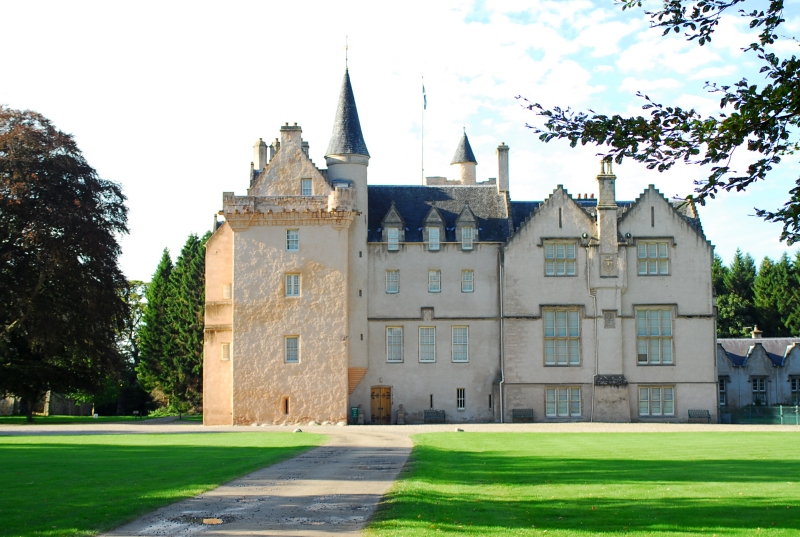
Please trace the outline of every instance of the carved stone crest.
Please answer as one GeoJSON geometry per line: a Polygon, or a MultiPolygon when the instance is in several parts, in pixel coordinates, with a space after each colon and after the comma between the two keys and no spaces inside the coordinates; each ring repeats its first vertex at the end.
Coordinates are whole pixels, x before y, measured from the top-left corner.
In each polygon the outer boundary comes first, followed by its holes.
{"type": "Polygon", "coordinates": [[[615,328],[615,313],[612,311],[604,311],[603,314],[604,324],[604,328],[615,328]]]}
{"type": "Polygon", "coordinates": [[[610,274],[614,271],[614,255],[604,255],[602,259],[602,269],[604,273],[610,274]]]}

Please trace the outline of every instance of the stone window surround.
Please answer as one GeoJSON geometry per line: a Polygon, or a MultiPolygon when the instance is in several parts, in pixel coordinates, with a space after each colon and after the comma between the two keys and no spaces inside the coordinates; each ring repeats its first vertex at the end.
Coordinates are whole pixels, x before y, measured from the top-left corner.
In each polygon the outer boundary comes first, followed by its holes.
{"type": "Polygon", "coordinates": [[[301,196],[313,196],[313,183],[312,179],[308,178],[301,178],[301,196]]]}
{"type": "Polygon", "coordinates": [[[544,277],[578,277],[578,266],[577,257],[580,242],[578,238],[543,238],[540,245],[544,250],[544,277]],[[565,266],[564,274],[558,274],[558,264],[557,249],[558,245],[565,245],[565,255],[567,245],[574,245],[574,256],[570,258],[565,256],[563,259],[565,266]],[[548,246],[553,246],[553,257],[548,259],[547,255],[548,246]],[[552,259],[553,267],[553,273],[548,275],[548,262],[552,259]],[[572,262],[572,274],[569,270],[569,263],[572,262]]]}
{"type": "Polygon", "coordinates": [[[461,293],[474,293],[474,270],[470,269],[463,269],[461,272],[461,293]]]}
{"type": "MultiPolygon", "coordinates": [[[[581,339],[582,335],[581,325],[584,318],[584,308],[579,305],[540,305],[540,314],[542,319],[543,341],[542,364],[546,367],[580,367],[582,363],[581,355],[582,351],[581,339]],[[557,334],[551,338],[547,337],[546,314],[549,311],[555,312],[562,311],[568,312],[567,317],[567,335],[562,337],[557,334]],[[557,350],[555,347],[559,339],[564,339],[568,340],[567,347],[567,363],[558,364],[557,350]],[[578,336],[569,336],[569,312],[577,312],[578,318],[578,336]],[[569,340],[577,340],[578,344],[578,354],[579,358],[577,363],[570,363],[569,350],[569,340]],[[553,339],[556,343],[554,343],[554,363],[550,364],[547,363],[547,339],[553,339]]],[[[554,325],[554,331],[558,327],[554,325]]],[[[554,319],[556,323],[558,319],[554,319]]]]}
{"type": "Polygon", "coordinates": [[[675,385],[638,385],[638,415],[643,418],[655,417],[653,418],[673,417],[676,415],[675,408],[675,385]],[[652,399],[653,389],[660,389],[659,400],[661,410],[660,413],[653,413],[652,404],[654,400],[652,399]],[[671,401],[669,401],[672,407],[671,412],[666,411],[667,394],[666,390],[670,390],[671,401]],[[642,403],[647,401],[647,413],[642,413],[642,403]],[[647,392],[647,400],[642,399],[643,390],[647,392]]]}
{"type": "Polygon", "coordinates": [[[427,251],[436,252],[441,251],[441,245],[447,241],[444,240],[445,232],[443,225],[426,224],[423,228],[423,242],[425,243],[427,251]],[[438,230],[438,237],[434,247],[430,240],[430,230],[432,229],[438,230]]]}
{"type": "Polygon", "coordinates": [[[637,237],[628,242],[635,246],[634,251],[636,262],[636,276],[649,277],[667,276],[671,275],[670,250],[676,246],[674,237],[637,237]],[[662,258],[657,251],[657,257],[652,258],[648,256],[650,252],[649,244],[666,244],[666,256],[662,258]],[[649,265],[651,259],[658,260],[662,259],[666,261],[666,273],[659,270],[655,273],[650,272],[649,265]],[[647,244],[647,249],[648,257],[640,258],[640,247],[647,244]],[[647,261],[646,273],[639,272],[639,261],[647,261]]]}
{"type": "Polygon", "coordinates": [[[400,269],[387,269],[385,272],[385,293],[390,294],[399,294],[400,276],[400,269]],[[395,276],[396,274],[396,279],[390,279],[390,275],[395,276]]]}
{"type": "Polygon", "coordinates": [[[301,275],[298,273],[285,273],[284,279],[285,287],[285,297],[290,298],[299,298],[301,295],[301,275]]]}
{"type": "Polygon", "coordinates": [[[636,362],[637,366],[648,367],[671,366],[675,366],[674,339],[674,321],[676,317],[674,305],[636,305],[634,308],[634,318],[636,323],[637,341],[637,358],[636,362]],[[663,330],[663,319],[659,325],[659,336],[654,336],[649,334],[649,314],[646,319],[648,331],[648,334],[644,335],[639,334],[639,311],[651,312],[654,311],[669,311],[669,334],[662,334],[663,330]],[[650,341],[658,339],[661,344],[659,347],[659,362],[652,362],[650,353],[651,347],[650,341]],[[647,340],[647,357],[646,361],[640,360],[640,340],[647,340]],[[664,362],[663,358],[663,340],[669,339],[669,352],[670,350],[669,362],[664,362]]]}
{"type": "Polygon", "coordinates": [[[456,407],[458,411],[464,411],[466,408],[466,401],[465,392],[466,392],[465,388],[456,388],[456,407]]]}
{"type": "Polygon", "coordinates": [[[385,332],[386,344],[386,363],[403,363],[403,326],[386,326],[385,332]],[[399,359],[392,359],[393,352],[392,352],[394,345],[400,348],[395,350],[399,353],[399,359]],[[392,342],[391,338],[394,338],[399,337],[399,342],[392,342]],[[396,331],[393,334],[392,331],[396,331]]]}
{"type": "Polygon", "coordinates": [[[442,289],[441,274],[441,270],[437,269],[428,269],[428,293],[440,293],[442,289]]]}
{"type": "Polygon", "coordinates": [[[549,419],[581,417],[582,412],[581,387],[572,385],[563,386],[557,385],[545,387],[545,417],[549,419]],[[561,396],[562,392],[566,395],[566,399],[562,400],[561,396]],[[566,408],[560,407],[562,402],[566,402],[566,408]],[[578,397],[574,397],[576,393],[578,397]]]}
{"type": "Polygon", "coordinates": [[[299,251],[299,228],[290,228],[286,230],[286,251],[299,251]]]}
{"type": "Polygon", "coordinates": [[[451,328],[451,361],[454,363],[469,363],[469,325],[453,325],[451,328]],[[458,346],[463,346],[463,354],[465,355],[465,359],[456,359],[456,350],[458,346]],[[457,337],[464,337],[464,343],[457,342],[457,337]],[[459,333],[463,329],[464,333],[459,333]]]}
{"type": "Polygon", "coordinates": [[[428,326],[421,326],[418,328],[419,340],[419,363],[436,363],[436,327],[428,326]],[[426,355],[430,356],[432,357],[423,359],[423,345],[426,347],[426,355]],[[429,341],[423,344],[423,336],[429,341]],[[427,332],[423,335],[423,331],[427,332]]]}
{"type": "Polygon", "coordinates": [[[300,363],[300,335],[286,335],[284,338],[284,362],[288,364],[293,364],[300,363]]]}
{"type": "Polygon", "coordinates": [[[223,342],[221,344],[220,361],[231,361],[231,342],[223,342]]]}

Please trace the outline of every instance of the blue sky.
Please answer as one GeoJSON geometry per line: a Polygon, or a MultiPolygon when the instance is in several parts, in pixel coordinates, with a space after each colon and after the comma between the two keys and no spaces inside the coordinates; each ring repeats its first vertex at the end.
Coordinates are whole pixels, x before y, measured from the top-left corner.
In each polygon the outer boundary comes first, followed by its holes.
{"type": "MultiPolygon", "coordinates": [[[[496,176],[495,149],[501,141],[510,146],[511,196],[517,200],[546,198],[559,183],[575,194],[596,192],[597,147],[569,148],[566,142],[541,143],[525,125],[539,120],[515,98],[518,94],[547,106],[557,105],[608,113],[639,114],[642,101],[634,96],[639,89],[658,101],[712,113],[719,102],[703,88],[706,80],[729,84],[744,76],[761,85],[754,57],[739,50],[753,40],[751,31],[735,15],[725,18],[710,45],[701,48],[676,34],[662,39],[660,30],[650,30],[642,9],[623,12],[609,0],[438,2],[407,1],[391,9],[380,2],[223,3],[201,2],[30,2],[10,0],[3,3],[5,26],[0,43],[7,52],[0,76],[0,103],[16,108],[38,110],[75,137],[87,158],[103,177],[121,183],[129,200],[131,234],[123,238],[122,266],[129,277],[148,280],[165,246],[176,256],[189,233],[209,230],[224,190],[245,194],[253,145],[260,136],[270,142],[285,122],[298,122],[317,165],[323,167],[344,65],[344,40],[349,38],[349,64],[364,135],[372,156],[368,177],[372,184],[420,184],[421,83],[423,75],[429,103],[425,116],[425,175],[450,175],[449,162],[465,126],[477,158],[479,180],[496,176]]],[[[746,193],[724,194],[700,210],[705,233],[727,262],[737,247],[760,258],[798,250],[779,242],[780,225],[765,223],[753,216],[753,207],[777,208],[800,173],[798,162],[787,159],[767,182],[751,186],[746,193]]],[[[688,194],[705,171],[697,166],[681,166],[661,175],[628,160],[616,168],[618,199],[634,199],[651,183],[667,196],[688,194]]],[[[788,0],[783,35],[800,35],[800,0],[788,0]]],[[[777,52],[797,54],[797,44],[784,39],[777,52]]],[[[733,164],[744,168],[751,157],[738,151],[733,164]]]]}

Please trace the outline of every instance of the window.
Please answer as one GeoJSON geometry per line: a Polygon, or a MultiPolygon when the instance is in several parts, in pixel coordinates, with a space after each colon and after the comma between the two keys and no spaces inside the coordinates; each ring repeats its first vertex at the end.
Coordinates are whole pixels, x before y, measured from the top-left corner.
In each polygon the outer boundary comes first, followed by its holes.
{"type": "Polygon", "coordinates": [[[399,270],[386,270],[386,293],[394,294],[399,292],[399,270]]]}
{"type": "Polygon", "coordinates": [[[469,362],[469,350],[468,352],[469,342],[468,327],[464,326],[454,326],[452,329],[452,362],[469,362]]]}
{"type": "Polygon", "coordinates": [[[225,284],[222,291],[223,299],[231,299],[232,297],[232,284],[225,284]]]}
{"type": "Polygon", "coordinates": [[[419,362],[435,362],[436,353],[435,344],[435,327],[419,327],[419,362]]]}
{"type": "Polygon", "coordinates": [[[576,247],[575,243],[567,243],[545,242],[545,276],[576,276],[576,247]]]}
{"type": "Polygon", "coordinates": [[[667,365],[673,363],[672,346],[672,322],[670,309],[649,309],[647,310],[637,310],[637,352],[638,356],[637,363],[641,365],[667,365]]]}
{"type": "Polygon", "coordinates": [[[290,297],[300,297],[300,274],[285,274],[285,296],[290,297]]]}
{"type": "Polygon", "coordinates": [[[581,400],[579,387],[548,387],[546,390],[546,417],[581,417],[581,400]]]}
{"type": "Polygon", "coordinates": [[[386,327],[386,344],[387,362],[403,362],[402,345],[402,327],[386,327]]]}
{"type": "Polygon", "coordinates": [[[429,270],[428,280],[429,292],[433,293],[437,293],[441,291],[441,272],[438,270],[429,270]]]}
{"type": "Polygon", "coordinates": [[[472,293],[474,289],[474,270],[462,270],[461,289],[462,293],[472,293]]]}
{"type": "Polygon", "coordinates": [[[544,310],[545,330],[545,365],[568,366],[580,365],[580,326],[578,310],[558,309],[544,310]]]}
{"type": "Polygon", "coordinates": [[[301,196],[312,196],[312,179],[301,179],[301,196]]]}
{"type": "Polygon", "coordinates": [[[794,405],[800,405],[800,377],[790,377],[790,383],[791,403],[794,405]]]}
{"type": "Polygon", "coordinates": [[[299,336],[285,336],[285,363],[299,363],[299,336]]]}
{"type": "Polygon", "coordinates": [[[649,387],[639,387],[639,416],[674,416],[674,388],[671,386],[651,386],[649,387]]]}
{"type": "Polygon", "coordinates": [[[299,229],[286,229],[286,247],[287,251],[299,251],[299,229]]]}
{"type": "Polygon", "coordinates": [[[462,250],[473,250],[474,228],[471,226],[463,226],[461,229],[461,234],[462,250]]]}
{"type": "Polygon", "coordinates": [[[465,388],[457,388],[456,392],[457,406],[457,410],[465,410],[465,388]]]}
{"type": "Polygon", "coordinates": [[[395,251],[399,250],[399,228],[393,227],[387,228],[387,232],[388,250],[395,251]]]}
{"type": "Polygon", "coordinates": [[[753,404],[765,405],[768,404],[767,400],[766,383],[767,379],[763,377],[755,377],[751,379],[752,384],[753,400],[753,404]]]}
{"type": "Polygon", "coordinates": [[[222,343],[221,346],[221,360],[224,361],[230,361],[231,357],[231,344],[229,343],[222,343]]]}
{"type": "Polygon", "coordinates": [[[428,239],[428,250],[433,251],[437,251],[440,249],[439,234],[440,230],[439,227],[427,227],[428,239]]]}
{"type": "Polygon", "coordinates": [[[719,402],[720,406],[725,406],[727,403],[727,392],[726,379],[723,377],[719,377],[718,381],[719,389],[719,402]]]}
{"type": "Polygon", "coordinates": [[[668,242],[638,242],[638,275],[667,275],[669,271],[668,246],[668,242]]]}

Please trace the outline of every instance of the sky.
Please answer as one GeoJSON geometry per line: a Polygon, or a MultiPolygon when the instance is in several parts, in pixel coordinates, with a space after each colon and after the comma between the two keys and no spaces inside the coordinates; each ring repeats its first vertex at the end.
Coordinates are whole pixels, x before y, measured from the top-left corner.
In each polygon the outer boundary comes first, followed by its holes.
{"type": "MultiPolygon", "coordinates": [[[[510,146],[510,187],[513,200],[543,200],[561,183],[572,194],[597,192],[598,146],[571,148],[566,141],[541,142],[525,124],[542,125],[541,119],[523,107],[518,95],[543,105],[630,115],[643,114],[639,90],[659,102],[714,114],[720,102],[704,88],[706,80],[729,84],[743,77],[762,85],[756,57],[740,49],[755,40],[745,21],[734,15],[724,17],[710,44],[700,48],[676,33],[666,37],[650,28],[643,9],[624,11],[610,0],[557,0],[407,1],[400,3],[342,1],[268,2],[142,1],[136,2],[3,0],[0,46],[6,52],[0,74],[0,105],[38,111],[74,137],[87,159],[103,178],[121,184],[128,199],[130,234],[121,237],[121,265],[128,278],[149,281],[165,247],[175,259],[189,234],[210,231],[225,190],[246,195],[254,145],[260,137],[269,143],[286,122],[301,125],[313,162],[323,167],[345,64],[345,49],[364,136],[370,152],[370,184],[420,184],[423,175],[453,177],[449,163],[465,128],[478,162],[478,181],[497,176],[495,149],[502,141],[510,146]],[[427,110],[422,110],[422,82],[427,93],[427,110]]],[[[755,218],[753,208],[778,209],[800,173],[799,163],[788,158],[767,179],[740,193],[722,194],[699,210],[705,234],[727,263],[738,247],[760,259],[798,251],[779,241],[781,226],[755,218]]],[[[628,159],[615,167],[618,200],[633,200],[651,183],[668,197],[688,195],[707,170],[683,164],[661,174],[628,159]]],[[[788,0],[781,35],[800,35],[800,0],[788,0]]],[[[784,38],[775,52],[797,55],[797,43],[784,38]]],[[[733,165],[742,170],[753,157],[742,150],[734,155],[733,165]]]]}

